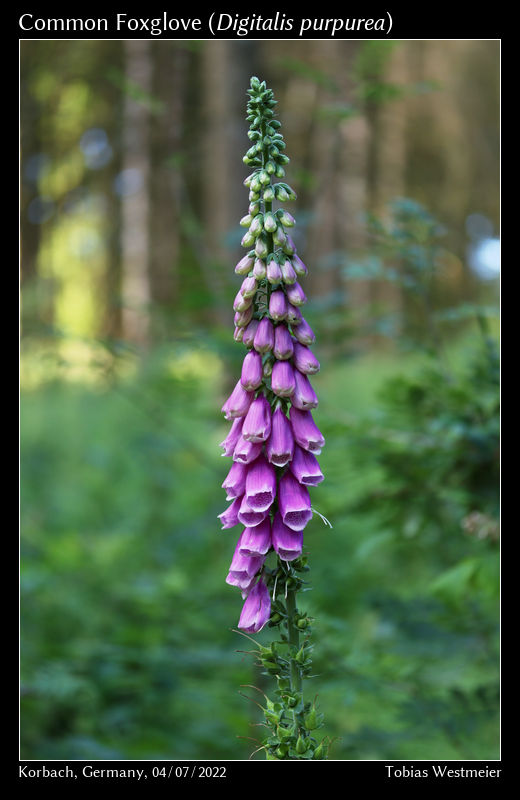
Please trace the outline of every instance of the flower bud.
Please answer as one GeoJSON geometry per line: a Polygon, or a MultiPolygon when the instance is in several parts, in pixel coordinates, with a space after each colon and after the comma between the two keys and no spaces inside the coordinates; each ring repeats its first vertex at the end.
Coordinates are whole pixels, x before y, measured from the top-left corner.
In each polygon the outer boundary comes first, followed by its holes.
{"type": "Polygon", "coordinates": [[[293,341],[287,327],[285,325],[281,324],[275,327],[275,335],[273,353],[278,360],[288,360],[293,354],[293,341]]]}
{"type": "Polygon", "coordinates": [[[241,240],[241,245],[244,247],[251,247],[255,242],[255,237],[251,231],[252,230],[248,230],[244,235],[241,240]]]}
{"type": "Polygon", "coordinates": [[[264,221],[264,229],[272,234],[277,228],[277,222],[275,217],[273,213],[270,211],[265,214],[264,221]]]}
{"type": "Polygon", "coordinates": [[[261,232],[263,227],[263,215],[258,213],[254,218],[249,228],[249,232],[253,234],[256,238],[261,232]]]}
{"type": "Polygon", "coordinates": [[[307,299],[305,294],[301,286],[297,281],[295,283],[287,287],[287,296],[288,300],[292,305],[296,306],[300,306],[304,304],[307,299]]]}
{"type": "Polygon", "coordinates": [[[264,238],[263,234],[261,234],[256,241],[255,252],[258,258],[263,259],[267,256],[268,252],[268,248],[266,240],[264,238]]]}
{"type": "Polygon", "coordinates": [[[251,306],[252,301],[251,297],[244,297],[240,290],[236,296],[233,305],[233,309],[237,312],[243,312],[251,306]]]}
{"type": "Polygon", "coordinates": [[[300,323],[292,329],[293,334],[300,343],[305,345],[309,345],[313,344],[315,340],[315,336],[311,328],[305,319],[302,316],[300,323]]]}
{"type": "Polygon", "coordinates": [[[271,318],[277,321],[282,321],[286,318],[287,312],[287,300],[283,291],[279,290],[272,292],[269,304],[269,311],[271,318]]]}
{"type": "Polygon", "coordinates": [[[257,288],[257,283],[254,276],[246,277],[242,283],[240,291],[244,298],[252,298],[256,292],[257,288]]]}
{"type": "Polygon", "coordinates": [[[251,204],[260,200],[260,195],[258,192],[250,191],[248,197],[248,198],[251,204]]]}
{"type": "Polygon", "coordinates": [[[302,276],[307,274],[308,270],[306,266],[303,261],[299,257],[296,253],[292,258],[292,264],[295,271],[297,275],[302,276]]]}
{"type": "Polygon", "coordinates": [[[243,227],[249,227],[252,221],[252,216],[249,214],[245,216],[240,220],[240,225],[243,227]]]}
{"type": "Polygon", "coordinates": [[[250,185],[250,189],[252,192],[259,193],[262,187],[262,185],[259,179],[258,175],[255,175],[252,180],[250,185]]]}
{"type": "Polygon", "coordinates": [[[271,384],[273,392],[280,397],[289,397],[293,394],[295,387],[294,371],[289,361],[275,361],[271,377],[271,384]]]}
{"type": "Polygon", "coordinates": [[[276,171],[276,165],[274,161],[270,159],[269,159],[267,163],[265,168],[268,174],[271,175],[275,173],[276,171]]]}
{"type": "Polygon", "coordinates": [[[259,180],[261,184],[265,186],[270,183],[270,176],[266,169],[263,169],[259,174],[259,180]]]}
{"type": "Polygon", "coordinates": [[[259,322],[257,319],[252,319],[249,323],[245,328],[238,328],[244,331],[242,340],[246,347],[250,348],[253,347],[254,338],[259,322]]]}
{"type": "Polygon", "coordinates": [[[248,254],[241,259],[237,264],[235,268],[235,273],[241,275],[247,275],[250,271],[253,265],[254,261],[248,254]]]}
{"type": "Polygon", "coordinates": [[[253,350],[251,350],[246,355],[243,362],[241,374],[241,383],[244,388],[249,391],[255,390],[261,385],[262,379],[262,359],[260,354],[253,350]]]}
{"type": "Polygon", "coordinates": [[[266,267],[265,262],[260,259],[256,259],[254,264],[253,271],[253,275],[257,280],[261,280],[266,277],[266,267]]]}
{"type": "Polygon", "coordinates": [[[293,284],[296,282],[297,278],[296,274],[290,261],[287,258],[281,266],[282,278],[285,284],[293,284]]]}
{"type": "Polygon", "coordinates": [[[289,194],[283,186],[279,184],[275,184],[274,189],[275,198],[281,202],[285,202],[289,200],[289,194]]]}
{"type": "Polygon", "coordinates": [[[273,325],[270,319],[264,317],[259,323],[254,339],[254,347],[257,352],[265,353],[271,350],[274,344],[274,332],[273,325]]]}
{"type": "Polygon", "coordinates": [[[272,360],[268,360],[264,363],[263,368],[263,376],[267,378],[271,377],[273,364],[272,360]]]}
{"type": "Polygon", "coordinates": [[[302,318],[301,312],[298,307],[292,305],[292,304],[288,303],[288,307],[287,318],[288,322],[293,326],[300,325],[302,318]]]}
{"type": "Polygon", "coordinates": [[[283,167],[280,163],[278,163],[275,171],[275,175],[277,178],[281,178],[285,176],[285,171],[283,167]]]}
{"type": "Polygon", "coordinates": [[[294,364],[301,373],[309,375],[312,374],[316,374],[320,369],[320,364],[311,350],[306,346],[296,342],[294,346],[294,364]]]}
{"type": "Polygon", "coordinates": [[[240,327],[235,327],[233,337],[235,341],[239,342],[243,341],[244,328],[240,327]]]}
{"type": "Polygon", "coordinates": [[[285,233],[282,227],[279,225],[273,235],[273,242],[277,245],[285,248],[287,238],[285,233]]]}
{"type": "Polygon", "coordinates": [[[250,203],[250,204],[248,208],[248,215],[250,215],[251,219],[255,216],[260,212],[260,204],[259,202],[250,203]]]}
{"type": "Polygon", "coordinates": [[[264,190],[263,194],[263,198],[264,202],[272,202],[275,198],[275,192],[272,186],[269,186],[264,190]]]}
{"type": "Polygon", "coordinates": [[[244,327],[251,321],[253,314],[254,309],[252,304],[245,310],[241,312],[236,312],[234,318],[234,322],[237,327],[244,327]]]}
{"type": "Polygon", "coordinates": [[[282,278],[281,270],[279,264],[273,258],[267,263],[266,273],[268,281],[272,284],[276,284],[280,282],[282,278]]]}
{"type": "Polygon", "coordinates": [[[278,213],[278,217],[281,223],[286,227],[293,227],[295,224],[295,220],[293,216],[286,210],[282,209],[280,213],[278,213]]]}
{"type": "Polygon", "coordinates": [[[283,246],[283,249],[286,254],[290,256],[294,255],[296,252],[296,247],[292,239],[289,235],[286,235],[285,242],[283,246]]]}

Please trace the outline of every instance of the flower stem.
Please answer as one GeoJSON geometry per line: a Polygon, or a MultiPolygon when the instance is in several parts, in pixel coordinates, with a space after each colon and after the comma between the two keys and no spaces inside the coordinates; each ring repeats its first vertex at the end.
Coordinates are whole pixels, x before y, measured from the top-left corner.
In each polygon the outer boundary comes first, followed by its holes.
{"type": "MultiPolygon", "coordinates": [[[[287,622],[288,638],[289,644],[294,646],[298,652],[299,646],[299,630],[294,623],[294,619],[296,612],[296,590],[288,587],[287,592],[286,606],[287,610],[287,622]]],[[[291,688],[293,692],[302,693],[302,678],[299,666],[295,659],[291,657],[291,688]]]]}

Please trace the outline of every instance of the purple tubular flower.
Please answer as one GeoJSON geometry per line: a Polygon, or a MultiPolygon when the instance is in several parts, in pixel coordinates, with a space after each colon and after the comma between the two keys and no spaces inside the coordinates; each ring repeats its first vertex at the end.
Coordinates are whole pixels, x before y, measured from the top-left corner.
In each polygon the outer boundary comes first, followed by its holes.
{"type": "Polygon", "coordinates": [[[315,340],[315,336],[311,328],[305,319],[302,316],[300,323],[293,329],[293,334],[300,343],[304,345],[309,345],[313,344],[315,340]]]}
{"type": "Polygon", "coordinates": [[[311,503],[308,489],[297,481],[291,472],[286,472],[279,481],[279,510],[283,523],[293,531],[299,531],[303,530],[308,522],[312,517],[311,503]]]}
{"type": "Polygon", "coordinates": [[[221,487],[227,491],[227,500],[231,500],[240,497],[244,494],[246,483],[247,467],[245,464],[238,462],[233,462],[233,463],[221,487]]]}
{"type": "Polygon", "coordinates": [[[258,327],[259,321],[253,318],[246,327],[241,329],[243,332],[243,336],[242,340],[246,347],[251,348],[253,347],[254,338],[256,331],[258,327]]]}
{"type": "Polygon", "coordinates": [[[242,534],[240,546],[240,554],[248,556],[265,556],[270,548],[271,544],[271,523],[268,516],[265,520],[255,527],[251,528],[245,528],[242,534]]]}
{"type": "Polygon", "coordinates": [[[284,284],[293,284],[297,281],[297,276],[295,271],[290,261],[287,259],[281,266],[281,271],[284,284]]]}
{"type": "Polygon", "coordinates": [[[234,322],[237,327],[244,327],[249,324],[252,318],[254,312],[254,308],[252,304],[243,311],[235,313],[234,318],[234,322]]]}
{"type": "Polygon", "coordinates": [[[285,319],[287,315],[287,300],[283,291],[277,290],[272,293],[269,302],[269,313],[272,318],[277,321],[281,321],[285,319]]]}
{"type": "Polygon", "coordinates": [[[325,439],[316,425],[310,411],[303,411],[291,406],[289,414],[293,433],[295,441],[305,450],[317,454],[321,453],[321,450],[325,443],[325,439]]]}
{"type": "Polygon", "coordinates": [[[223,406],[222,411],[225,415],[226,419],[228,420],[246,415],[253,401],[254,393],[246,391],[239,380],[230,396],[223,406]]]}
{"type": "Polygon", "coordinates": [[[246,354],[243,362],[241,374],[241,383],[244,388],[249,391],[257,389],[260,385],[262,381],[262,371],[263,367],[262,362],[262,358],[258,352],[252,350],[246,354]]]}
{"type": "Polygon", "coordinates": [[[310,349],[306,346],[296,342],[294,345],[294,364],[301,373],[309,375],[319,372],[320,368],[320,364],[310,349]]]}
{"type": "Polygon", "coordinates": [[[236,443],[233,453],[233,461],[239,462],[245,464],[249,464],[253,462],[262,451],[262,442],[254,443],[244,439],[242,435],[240,435],[236,443]]]}
{"type": "Polygon", "coordinates": [[[276,495],[276,475],[275,468],[268,462],[262,453],[248,468],[245,483],[245,494],[249,507],[255,511],[265,512],[271,507],[276,495]]]}
{"type": "Polygon", "coordinates": [[[299,306],[304,304],[307,300],[306,296],[301,286],[297,281],[293,284],[287,286],[287,298],[290,303],[295,306],[299,306]]]}
{"type": "Polygon", "coordinates": [[[288,303],[287,321],[292,325],[290,326],[295,326],[300,324],[302,319],[302,315],[300,309],[292,304],[288,303]]]}
{"type": "Polygon", "coordinates": [[[239,518],[238,514],[244,497],[237,497],[225,511],[218,515],[218,517],[221,521],[222,529],[227,529],[235,526],[239,522],[239,518]]]}
{"type": "Polygon", "coordinates": [[[253,274],[256,279],[260,280],[266,277],[266,267],[265,262],[260,259],[256,259],[254,265],[253,270],[253,274]]]}
{"type": "Polygon", "coordinates": [[[251,404],[244,421],[242,432],[243,438],[251,442],[256,443],[265,441],[269,437],[271,430],[271,407],[264,395],[259,395],[251,404]]]}
{"type": "Polygon", "coordinates": [[[256,292],[257,288],[257,283],[255,277],[246,277],[242,283],[240,291],[244,298],[252,298],[256,292]]]}
{"type": "Polygon", "coordinates": [[[269,591],[261,579],[250,590],[245,601],[239,621],[238,627],[246,632],[253,633],[259,632],[265,625],[269,619],[271,611],[271,604],[269,591]]]}
{"type": "Polygon", "coordinates": [[[226,582],[231,585],[237,586],[242,589],[248,588],[253,578],[260,570],[265,560],[265,555],[255,556],[249,556],[242,553],[240,549],[243,537],[243,533],[238,540],[230,566],[226,582]]]}
{"type": "Polygon", "coordinates": [[[296,254],[296,247],[293,240],[291,236],[287,234],[286,236],[286,240],[283,246],[283,249],[285,253],[291,256],[296,254]]]}
{"type": "Polygon", "coordinates": [[[294,371],[292,365],[287,361],[276,361],[273,366],[271,378],[271,385],[274,393],[281,397],[289,397],[293,394],[295,387],[294,371]]]}
{"type": "Polygon", "coordinates": [[[290,463],[290,469],[297,481],[303,485],[312,486],[318,485],[324,478],[317,460],[313,454],[307,451],[302,449],[299,445],[295,445],[293,458],[290,463]]]}
{"type": "Polygon", "coordinates": [[[264,521],[268,513],[267,510],[261,511],[251,508],[248,503],[246,495],[245,494],[241,500],[240,507],[238,508],[237,515],[237,520],[246,527],[255,527],[264,521]]]}
{"type": "Polygon", "coordinates": [[[242,417],[235,419],[233,423],[226,439],[221,442],[219,446],[223,448],[224,450],[223,456],[232,456],[237,442],[241,435],[242,426],[244,421],[242,417]]]}
{"type": "Polygon", "coordinates": [[[276,326],[274,334],[274,345],[273,352],[276,358],[280,360],[287,360],[292,356],[294,347],[293,346],[293,341],[286,325],[282,324],[276,326]]]}
{"type": "Polygon", "coordinates": [[[291,426],[289,420],[279,407],[275,409],[272,420],[271,434],[266,445],[266,449],[268,460],[273,464],[279,467],[283,467],[293,459],[294,446],[294,439],[291,426]]]}
{"type": "Polygon", "coordinates": [[[270,319],[264,317],[259,323],[259,324],[254,337],[254,348],[257,352],[264,353],[272,350],[274,343],[274,332],[273,325],[270,319]]]}
{"type": "Polygon", "coordinates": [[[235,268],[235,273],[241,275],[247,275],[250,271],[253,266],[254,259],[247,255],[238,262],[235,268]]]}
{"type": "Polygon", "coordinates": [[[268,281],[273,284],[279,283],[282,279],[282,273],[279,264],[272,258],[267,265],[266,272],[268,281]]]}
{"type": "Polygon", "coordinates": [[[233,308],[235,312],[243,312],[247,310],[251,306],[252,300],[250,296],[246,297],[239,291],[236,296],[233,304],[233,308]]]}
{"type": "Polygon", "coordinates": [[[292,265],[297,275],[302,276],[307,275],[308,270],[304,262],[296,254],[292,256],[292,265]]]}
{"type": "Polygon", "coordinates": [[[280,512],[277,512],[273,520],[272,533],[272,546],[282,560],[289,561],[296,559],[302,554],[303,540],[303,530],[293,531],[283,523],[280,512]]]}
{"type": "Polygon", "coordinates": [[[307,376],[302,374],[297,369],[294,370],[295,388],[293,395],[291,397],[291,402],[294,407],[301,410],[308,410],[317,407],[318,403],[318,399],[307,376]]]}

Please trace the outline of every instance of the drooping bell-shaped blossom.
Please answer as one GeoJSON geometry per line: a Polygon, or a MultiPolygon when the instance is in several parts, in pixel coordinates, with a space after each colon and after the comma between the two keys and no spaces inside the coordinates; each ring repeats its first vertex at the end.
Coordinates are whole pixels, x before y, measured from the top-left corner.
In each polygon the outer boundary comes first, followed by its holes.
{"type": "Polygon", "coordinates": [[[253,269],[253,276],[259,281],[266,277],[266,266],[265,262],[257,258],[255,261],[253,269]]]}
{"type": "Polygon", "coordinates": [[[272,321],[269,318],[265,317],[259,322],[259,324],[254,337],[254,349],[260,353],[265,353],[273,349],[274,341],[274,329],[272,321]]]}
{"type": "Polygon", "coordinates": [[[260,354],[253,350],[252,350],[246,354],[243,362],[241,376],[241,385],[248,391],[254,391],[259,387],[262,381],[263,372],[262,361],[260,354]]]}
{"type": "Polygon", "coordinates": [[[292,460],[295,445],[291,425],[287,417],[279,407],[275,409],[272,419],[271,434],[266,444],[266,451],[268,459],[271,463],[279,467],[283,467],[292,460]]]}
{"type": "Polygon", "coordinates": [[[247,275],[250,271],[255,260],[248,255],[246,255],[238,262],[235,268],[235,273],[241,275],[247,275]]]}
{"type": "Polygon", "coordinates": [[[287,299],[285,293],[280,290],[272,292],[269,303],[269,313],[273,320],[280,321],[285,320],[287,315],[287,299]]]}
{"type": "Polygon", "coordinates": [[[292,284],[296,282],[297,276],[295,271],[289,259],[287,259],[281,266],[282,279],[285,284],[292,284]]]}
{"type": "Polygon", "coordinates": [[[263,522],[256,526],[251,528],[245,528],[242,534],[240,546],[240,553],[247,556],[259,556],[266,555],[271,546],[271,522],[268,516],[263,522]]]}
{"type": "Polygon", "coordinates": [[[294,348],[293,340],[286,325],[284,324],[278,324],[275,329],[275,334],[273,352],[276,359],[281,360],[286,360],[292,357],[294,348]]]}
{"type": "Polygon", "coordinates": [[[251,508],[248,502],[246,495],[244,495],[241,501],[237,514],[238,521],[246,527],[254,527],[264,521],[268,513],[267,509],[262,511],[251,508]]]}
{"type": "Polygon", "coordinates": [[[268,621],[271,613],[271,603],[269,591],[261,578],[250,590],[247,595],[238,624],[239,628],[249,633],[255,633],[260,631],[268,621]]]}
{"type": "Polygon", "coordinates": [[[296,306],[294,306],[290,303],[288,303],[287,321],[292,327],[296,326],[300,324],[302,319],[302,315],[300,309],[296,306]]]}
{"type": "Polygon", "coordinates": [[[254,399],[254,393],[252,392],[246,391],[239,380],[230,396],[223,405],[222,410],[227,420],[229,420],[246,415],[254,399]]]}
{"type": "Polygon", "coordinates": [[[292,256],[291,262],[292,260],[292,265],[295,271],[298,276],[303,276],[308,274],[308,270],[304,262],[296,254],[292,256]]]}
{"type": "Polygon", "coordinates": [[[238,524],[239,520],[238,514],[244,497],[237,497],[230,505],[227,509],[218,516],[221,521],[222,529],[227,529],[233,527],[238,524]]]}
{"type": "Polygon", "coordinates": [[[244,298],[251,298],[255,295],[257,288],[257,282],[254,276],[246,277],[242,283],[240,291],[244,298]]]}
{"type": "Polygon", "coordinates": [[[262,453],[248,468],[245,483],[245,494],[248,504],[253,510],[262,512],[267,510],[271,507],[276,495],[276,474],[274,466],[268,462],[262,453]]]}
{"type": "Polygon", "coordinates": [[[266,270],[267,280],[272,284],[276,284],[282,281],[282,274],[280,266],[274,259],[271,259],[267,265],[266,270]]]}
{"type": "Polygon", "coordinates": [[[307,346],[300,344],[298,341],[294,343],[293,362],[297,369],[302,373],[307,375],[316,374],[320,369],[320,364],[313,352],[307,346]]]}
{"type": "Polygon", "coordinates": [[[243,327],[243,335],[242,340],[245,346],[249,348],[253,348],[254,339],[259,323],[258,319],[252,319],[244,329],[243,327]]]}
{"type": "Polygon", "coordinates": [[[234,322],[235,326],[240,327],[244,327],[248,325],[252,318],[254,311],[252,303],[245,311],[236,312],[234,316],[234,322]]]}
{"type": "Polygon", "coordinates": [[[265,559],[265,555],[259,555],[251,556],[243,554],[240,549],[243,536],[242,534],[238,540],[230,566],[226,582],[231,585],[237,586],[242,589],[246,588],[250,585],[251,581],[261,568],[265,559]]]}
{"type": "Polygon", "coordinates": [[[318,399],[307,376],[299,372],[296,368],[294,371],[295,387],[293,395],[291,397],[291,402],[295,408],[302,410],[309,410],[318,406],[318,399]]]}
{"type": "Polygon", "coordinates": [[[311,503],[309,493],[306,487],[299,483],[291,472],[287,472],[280,478],[279,487],[278,503],[282,521],[286,526],[295,531],[302,531],[312,516],[311,503]]]}
{"type": "Polygon", "coordinates": [[[292,405],[289,412],[292,429],[295,441],[304,449],[317,454],[321,453],[321,450],[325,443],[325,439],[316,425],[310,411],[302,411],[297,409],[292,405]]]}
{"type": "Polygon", "coordinates": [[[293,284],[287,286],[287,299],[292,305],[297,307],[303,305],[307,300],[306,296],[301,286],[297,281],[293,284]]]}
{"type": "Polygon", "coordinates": [[[271,429],[271,407],[264,395],[260,395],[254,400],[253,400],[246,415],[242,429],[242,435],[244,439],[253,442],[262,442],[268,439],[271,429]]]}
{"type": "Polygon", "coordinates": [[[244,494],[246,485],[247,466],[240,462],[233,462],[233,463],[221,487],[227,491],[227,500],[231,500],[240,497],[244,494]]]}
{"type": "Polygon", "coordinates": [[[289,361],[276,361],[273,365],[271,379],[271,384],[273,392],[280,397],[289,397],[293,394],[295,387],[294,370],[289,361]]]}
{"type": "Polygon", "coordinates": [[[303,542],[303,530],[293,530],[283,523],[280,512],[276,512],[272,525],[272,546],[282,560],[289,561],[296,559],[302,554],[303,542]]]}
{"type": "Polygon", "coordinates": [[[293,328],[293,334],[298,341],[302,344],[307,345],[312,345],[315,341],[315,337],[314,333],[312,329],[305,319],[302,316],[300,323],[293,328]]]}
{"type": "Polygon", "coordinates": [[[255,443],[247,440],[240,434],[234,449],[232,456],[234,461],[240,462],[244,464],[252,463],[259,455],[262,452],[263,442],[257,442],[255,443]]]}
{"type": "Polygon", "coordinates": [[[227,437],[218,445],[224,449],[223,456],[232,456],[237,442],[241,435],[241,432],[244,419],[242,416],[234,420],[227,437]]]}
{"type": "Polygon", "coordinates": [[[240,290],[236,296],[233,304],[233,308],[235,312],[243,312],[251,306],[252,300],[251,296],[247,297],[244,296],[240,290]]]}
{"type": "Polygon", "coordinates": [[[316,486],[323,480],[323,476],[317,460],[313,453],[303,449],[297,444],[295,444],[293,457],[290,463],[290,470],[298,482],[304,485],[311,486],[316,486]]]}

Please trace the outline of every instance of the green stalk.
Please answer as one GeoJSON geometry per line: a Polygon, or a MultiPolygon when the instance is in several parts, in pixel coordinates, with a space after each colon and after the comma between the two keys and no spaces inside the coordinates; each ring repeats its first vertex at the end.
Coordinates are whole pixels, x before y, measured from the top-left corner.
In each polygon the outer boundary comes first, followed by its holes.
{"type": "MultiPolygon", "coordinates": [[[[296,590],[288,588],[286,602],[288,638],[289,644],[294,646],[298,652],[299,649],[299,630],[294,624],[294,618],[296,611],[296,590]]],[[[301,693],[302,691],[302,677],[298,663],[291,657],[291,691],[301,693]]]]}

